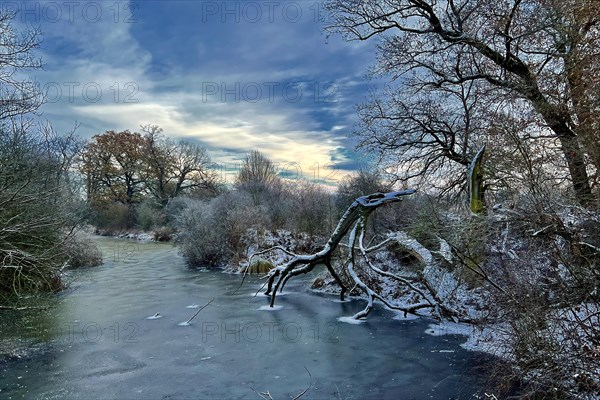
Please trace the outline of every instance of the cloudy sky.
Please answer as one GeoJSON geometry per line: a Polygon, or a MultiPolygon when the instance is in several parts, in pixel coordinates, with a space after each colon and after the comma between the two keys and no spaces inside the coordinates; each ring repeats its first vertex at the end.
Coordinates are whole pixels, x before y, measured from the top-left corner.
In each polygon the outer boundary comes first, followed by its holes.
{"type": "Polygon", "coordinates": [[[354,151],[354,140],[349,138],[355,118],[355,104],[362,102],[374,83],[363,78],[374,61],[374,43],[347,42],[336,36],[328,37],[318,17],[325,11],[317,1],[144,1],[128,2],[102,1],[3,1],[2,7],[18,9],[17,22],[40,27],[44,35],[40,52],[45,66],[43,71],[31,72],[47,91],[48,101],[42,108],[43,117],[51,121],[59,131],[67,131],[76,122],[81,124],[78,133],[85,137],[108,130],[138,130],[143,123],[160,125],[168,136],[196,141],[208,149],[213,159],[222,169],[233,170],[248,150],[258,149],[275,161],[281,171],[291,175],[302,174],[310,178],[338,178],[365,162],[354,151]]]}

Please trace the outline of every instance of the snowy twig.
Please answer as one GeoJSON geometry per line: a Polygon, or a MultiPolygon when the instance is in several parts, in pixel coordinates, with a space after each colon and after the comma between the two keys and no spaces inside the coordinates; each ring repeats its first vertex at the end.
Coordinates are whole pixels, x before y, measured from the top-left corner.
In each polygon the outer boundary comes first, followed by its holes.
{"type": "Polygon", "coordinates": [[[189,324],[200,312],[201,311],[214,301],[214,299],[213,297],[210,301],[196,311],[196,313],[186,321],[186,324],[189,324]]]}

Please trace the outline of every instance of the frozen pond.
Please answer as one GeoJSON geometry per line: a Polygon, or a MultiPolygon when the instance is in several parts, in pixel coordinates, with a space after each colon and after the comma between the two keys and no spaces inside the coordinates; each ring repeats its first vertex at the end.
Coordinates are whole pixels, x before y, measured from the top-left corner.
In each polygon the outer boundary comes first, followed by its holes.
{"type": "Polygon", "coordinates": [[[98,238],[106,262],[102,267],[74,272],[71,289],[60,296],[56,307],[43,311],[0,314],[0,333],[4,338],[18,335],[37,342],[41,350],[30,356],[4,361],[0,364],[0,398],[97,399],[214,399],[261,399],[254,391],[269,391],[274,399],[289,399],[304,390],[311,383],[307,370],[312,374],[312,386],[302,398],[311,399],[467,399],[485,390],[484,380],[473,368],[485,362],[477,353],[467,352],[458,346],[466,339],[458,336],[432,336],[425,334],[428,320],[397,321],[389,311],[376,308],[365,323],[355,325],[339,322],[338,317],[352,315],[364,306],[363,301],[335,302],[336,297],[312,294],[306,290],[306,281],[289,281],[285,295],[277,297],[278,310],[262,310],[269,300],[265,295],[252,296],[260,284],[254,276],[234,295],[241,278],[217,272],[187,270],[184,261],[171,245],[98,238]],[[214,298],[213,302],[205,308],[190,322],[186,323],[200,308],[214,298]]]}

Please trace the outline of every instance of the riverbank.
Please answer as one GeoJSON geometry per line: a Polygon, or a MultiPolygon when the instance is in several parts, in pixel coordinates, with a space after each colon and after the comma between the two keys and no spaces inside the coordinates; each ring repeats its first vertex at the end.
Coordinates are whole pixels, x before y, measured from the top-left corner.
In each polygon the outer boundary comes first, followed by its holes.
{"type": "Polygon", "coordinates": [[[105,229],[92,226],[88,226],[85,230],[95,235],[99,236],[133,240],[144,242],[167,242],[172,241],[174,232],[172,228],[163,227],[148,231],[134,229],[128,230],[121,230],[105,229]]]}
{"type": "MultiPolygon", "coordinates": [[[[433,336],[456,335],[464,336],[467,340],[460,346],[467,350],[486,353],[493,356],[498,357],[506,361],[511,361],[507,347],[506,349],[507,338],[502,335],[503,327],[499,325],[485,326],[475,323],[459,323],[443,319],[439,319],[432,315],[432,311],[419,311],[415,314],[406,314],[401,311],[389,310],[395,313],[394,319],[405,321],[421,318],[429,322],[429,326],[425,333],[433,336]]],[[[483,291],[479,290],[467,291],[463,289],[460,299],[454,303],[460,305],[466,315],[471,316],[474,321],[485,314],[486,297],[483,291]]],[[[386,285],[387,289],[384,293],[384,299],[389,303],[396,306],[409,306],[415,303],[414,297],[409,293],[403,293],[395,282],[387,281],[386,285]]],[[[339,295],[339,287],[331,275],[325,271],[315,278],[311,286],[311,291],[324,294],[339,295]]],[[[345,295],[350,299],[356,299],[367,300],[365,294],[360,293],[353,295],[345,295]]]]}

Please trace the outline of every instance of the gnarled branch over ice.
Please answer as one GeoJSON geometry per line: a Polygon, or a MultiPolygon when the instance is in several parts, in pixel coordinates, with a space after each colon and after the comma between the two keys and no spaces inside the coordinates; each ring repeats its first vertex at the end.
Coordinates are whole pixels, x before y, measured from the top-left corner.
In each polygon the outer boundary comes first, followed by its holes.
{"type": "MultiPolygon", "coordinates": [[[[282,291],[287,281],[296,275],[309,273],[318,265],[324,265],[340,287],[340,296],[343,301],[348,288],[332,264],[333,254],[346,236],[348,237],[348,253],[340,263],[344,272],[351,280],[367,297],[367,306],[352,317],[358,319],[366,317],[372,309],[375,300],[379,300],[388,308],[414,314],[419,310],[428,308],[433,310],[433,315],[439,318],[447,318],[457,321],[467,319],[445,301],[458,288],[458,284],[449,272],[438,266],[432,253],[417,241],[403,232],[390,233],[382,242],[372,245],[365,245],[365,236],[368,218],[378,207],[400,201],[406,196],[415,193],[414,189],[385,193],[377,193],[357,198],[344,214],[323,249],[317,253],[306,255],[297,254],[286,251],[291,257],[288,261],[271,269],[267,275],[266,294],[271,296],[270,304],[273,308],[278,291],[282,291]],[[423,273],[402,275],[397,272],[387,271],[377,266],[369,255],[393,244],[399,246],[416,257],[423,266],[423,273]],[[367,269],[381,279],[393,280],[417,295],[418,301],[404,304],[398,304],[389,300],[368,281],[360,277],[367,269]]],[[[437,253],[449,262],[449,245],[440,238],[440,249],[437,253]]],[[[260,252],[263,253],[282,248],[273,248],[260,252]]]]}

